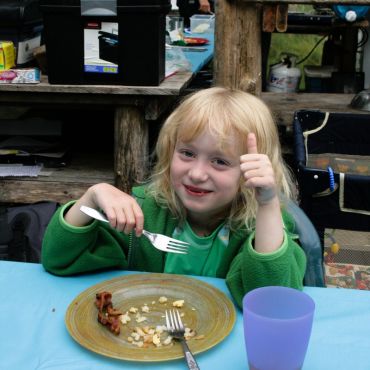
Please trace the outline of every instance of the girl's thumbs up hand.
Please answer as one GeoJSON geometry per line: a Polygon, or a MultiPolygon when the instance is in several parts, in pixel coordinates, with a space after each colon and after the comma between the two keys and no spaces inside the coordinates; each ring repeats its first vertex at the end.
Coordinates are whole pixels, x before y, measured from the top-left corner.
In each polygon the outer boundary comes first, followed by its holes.
{"type": "Polygon", "coordinates": [[[275,177],[271,162],[267,155],[258,153],[257,141],[254,133],[249,133],[247,139],[247,154],[242,155],[240,158],[241,166],[240,164],[241,171],[245,181],[245,185],[249,188],[253,188],[256,189],[256,199],[259,205],[264,205],[270,203],[271,200],[275,198],[277,193],[275,177]]]}

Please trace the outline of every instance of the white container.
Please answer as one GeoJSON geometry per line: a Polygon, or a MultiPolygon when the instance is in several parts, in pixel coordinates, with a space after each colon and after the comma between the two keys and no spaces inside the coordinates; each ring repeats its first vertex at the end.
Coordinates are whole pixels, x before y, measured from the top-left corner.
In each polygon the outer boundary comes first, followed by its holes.
{"type": "Polygon", "coordinates": [[[305,83],[306,91],[309,92],[325,93],[330,92],[331,86],[331,81],[332,73],[338,70],[336,67],[327,65],[325,66],[317,66],[307,65],[304,67],[305,83]]]}
{"type": "Polygon", "coordinates": [[[196,14],[190,17],[190,28],[192,33],[199,33],[197,34],[206,33],[214,33],[214,26],[215,16],[213,15],[208,15],[196,14]]]}
{"type": "Polygon", "coordinates": [[[275,92],[290,93],[297,92],[298,90],[301,77],[301,72],[299,68],[294,67],[295,60],[289,54],[282,62],[271,66],[270,71],[269,79],[267,85],[267,92],[275,92]]]}

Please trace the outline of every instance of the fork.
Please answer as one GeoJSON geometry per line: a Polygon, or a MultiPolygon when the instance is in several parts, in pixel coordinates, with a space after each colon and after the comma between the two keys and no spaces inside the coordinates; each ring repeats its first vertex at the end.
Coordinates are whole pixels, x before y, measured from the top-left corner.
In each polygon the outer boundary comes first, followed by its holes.
{"type": "Polygon", "coordinates": [[[181,342],[186,361],[189,369],[194,370],[200,370],[197,363],[186,342],[185,335],[184,337],[185,332],[185,328],[183,324],[178,310],[166,310],[165,314],[166,320],[166,325],[168,333],[176,339],[181,342]]]}
{"type": "MultiPolygon", "coordinates": [[[[143,230],[143,235],[148,238],[148,239],[154,247],[162,251],[167,252],[183,254],[187,254],[189,245],[189,243],[183,242],[178,240],[161,234],[153,233],[143,230]]],[[[82,212],[91,217],[99,220],[105,222],[109,222],[106,216],[102,213],[92,208],[85,206],[81,206],[80,209],[82,212]]]]}

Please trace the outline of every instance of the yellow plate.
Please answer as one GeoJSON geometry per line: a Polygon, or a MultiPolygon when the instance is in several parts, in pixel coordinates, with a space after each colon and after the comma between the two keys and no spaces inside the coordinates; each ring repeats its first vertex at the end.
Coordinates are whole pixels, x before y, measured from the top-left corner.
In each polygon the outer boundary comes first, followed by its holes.
{"type": "Polygon", "coordinates": [[[134,274],[120,277],[97,284],[89,288],[77,296],[68,307],[65,318],[67,328],[71,336],[81,345],[90,350],[99,354],[118,359],[133,361],[151,362],[172,360],[183,357],[181,346],[177,341],[171,345],[156,347],[150,345],[146,348],[139,348],[127,341],[134,327],[165,325],[164,311],[172,307],[172,301],[183,299],[185,303],[179,310],[184,313],[183,321],[186,326],[196,331],[197,335],[204,335],[203,339],[189,339],[188,344],[194,354],[208,350],[223,340],[231,331],[235,322],[236,315],[234,305],[221,291],[202,281],[180,275],[166,274],[134,274]],[[146,303],[150,309],[150,313],[140,313],[149,320],[138,324],[134,315],[130,313],[131,321],[126,325],[121,325],[121,332],[117,337],[97,321],[97,309],[94,303],[96,292],[107,291],[112,293],[113,307],[124,313],[132,307],[140,308],[146,303]],[[164,304],[157,301],[162,296],[168,297],[168,302],[164,304]]]}

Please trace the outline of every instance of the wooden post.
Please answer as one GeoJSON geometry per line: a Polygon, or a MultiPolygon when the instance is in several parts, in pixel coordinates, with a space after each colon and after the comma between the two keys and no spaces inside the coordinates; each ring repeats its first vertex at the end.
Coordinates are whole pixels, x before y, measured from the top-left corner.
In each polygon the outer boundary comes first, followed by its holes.
{"type": "Polygon", "coordinates": [[[137,181],[144,180],[148,172],[148,142],[148,125],[144,118],[143,112],[139,108],[131,106],[126,106],[122,107],[116,107],[115,115],[114,156],[115,185],[123,191],[130,192],[132,187],[137,181]]]}
{"type": "Polygon", "coordinates": [[[261,95],[262,81],[261,50],[261,5],[254,3],[248,3],[241,0],[218,0],[216,6],[215,46],[214,69],[214,84],[218,86],[222,86],[234,88],[239,88],[257,95],[261,95]]]}

